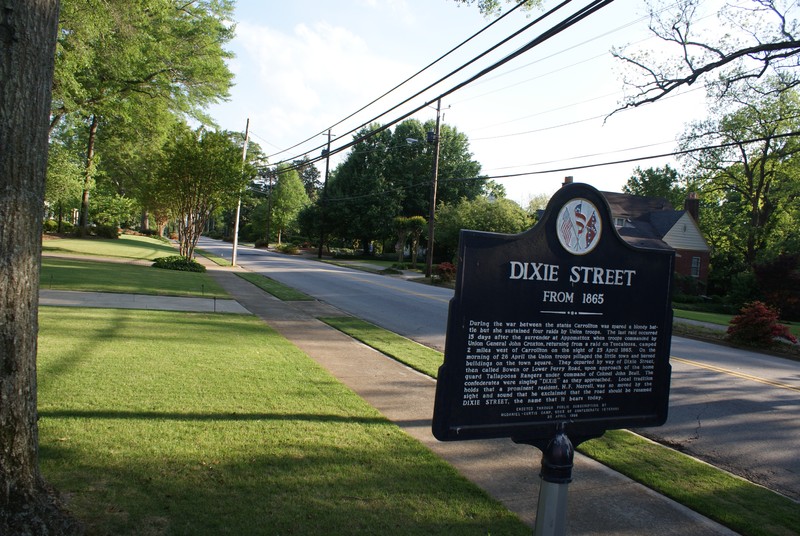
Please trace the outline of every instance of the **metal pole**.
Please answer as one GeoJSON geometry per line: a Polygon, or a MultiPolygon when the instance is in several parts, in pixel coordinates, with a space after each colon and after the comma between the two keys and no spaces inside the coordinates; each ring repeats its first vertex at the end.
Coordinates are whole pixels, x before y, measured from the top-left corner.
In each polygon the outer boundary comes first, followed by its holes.
{"type": "Polygon", "coordinates": [[[566,423],[559,423],[555,437],[551,440],[543,451],[540,476],[542,481],[540,487],[534,536],[566,536],[567,487],[572,480],[572,472],[574,453],[574,447],[564,432],[566,423]]]}
{"type": "Polygon", "coordinates": [[[318,258],[321,260],[325,233],[324,217],[325,215],[325,207],[327,191],[327,185],[329,173],[330,146],[331,140],[331,129],[329,129],[327,133],[328,138],[327,141],[327,147],[324,151],[324,155],[326,156],[326,163],[324,180],[322,197],[322,201],[320,207],[320,237],[318,251],[318,258]]]}
{"type": "MultiPolygon", "coordinates": [[[[241,208],[241,193],[240,193],[237,205],[235,217],[233,238],[232,255],[232,266],[236,267],[238,240],[239,224],[241,208]]],[[[249,142],[249,118],[247,118],[242,160],[242,171],[244,171],[244,166],[246,159],[248,140],[249,142]]]]}
{"type": "Polygon", "coordinates": [[[425,276],[429,278],[432,276],[433,250],[434,246],[434,230],[435,210],[437,190],[440,141],[440,123],[441,97],[437,102],[437,111],[436,126],[434,135],[435,151],[434,149],[432,180],[429,211],[428,232],[428,245],[426,255],[426,267],[425,276]]]}

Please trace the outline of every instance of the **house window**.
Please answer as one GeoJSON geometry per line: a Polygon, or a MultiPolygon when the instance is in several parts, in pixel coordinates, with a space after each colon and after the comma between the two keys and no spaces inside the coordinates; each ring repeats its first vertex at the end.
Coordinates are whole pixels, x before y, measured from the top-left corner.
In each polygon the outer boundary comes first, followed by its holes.
{"type": "Polygon", "coordinates": [[[621,218],[617,217],[618,218],[614,218],[614,223],[615,227],[620,228],[624,226],[625,222],[625,218],[621,218]]]}
{"type": "Polygon", "coordinates": [[[700,277],[701,258],[696,256],[692,257],[691,274],[692,277],[700,277]]]}

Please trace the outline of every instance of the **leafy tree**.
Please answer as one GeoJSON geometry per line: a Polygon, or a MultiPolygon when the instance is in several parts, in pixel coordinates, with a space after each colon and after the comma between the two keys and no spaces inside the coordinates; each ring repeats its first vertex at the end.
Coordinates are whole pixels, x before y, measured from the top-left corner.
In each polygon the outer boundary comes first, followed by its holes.
{"type": "Polygon", "coordinates": [[[296,225],[298,215],[301,209],[309,203],[304,186],[296,169],[286,165],[278,165],[277,181],[272,202],[272,223],[277,231],[277,241],[280,246],[282,239],[282,235],[290,228],[296,225]]]}
{"type": "Polygon", "coordinates": [[[778,216],[785,208],[793,205],[800,194],[800,182],[797,178],[797,164],[800,157],[800,141],[792,134],[800,129],[800,99],[794,90],[771,95],[767,93],[757,100],[743,98],[727,100],[715,117],[693,124],[683,137],[681,144],[683,149],[701,149],[689,155],[695,175],[704,181],[703,190],[710,195],[716,194],[720,202],[718,210],[727,213],[725,220],[729,246],[740,253],[746,265],[752,267],[759,255],[770,243],[770,236],[775,230],[778,216]]]}
{"type": "Polygon", "coordinates": [[[321,175],[315,164],[311,164],[307,155],[300,160],[296,160],[292,162],[292,166],[296,168],[300,178],[304,186],[307,197],[311,200],[315,200],[318,196],[323,184],[320,179],[321,175]]]}
{"type": "Polygon", "coordinates": [[[616,51],[615,55],[633,69],[624,81],[633,91],[622,107],[638,106],[658,100],[678,89],[703,80],[718,99],[732,91],[738,91],[770,76],[781,82],[772,86],[773,91],[780,92],[796,87],[800,81],[797,70],[797,56],[800,45],[798,23],[791,12],[797,5],[793,0],[756,0],[725,4],[715,13],[704,13],[702,0],[682,0],[676,3],[671,1],[655,1],[650,7],[651,31],[674,51],[667,58],[661,58],[649,51],[633,52],[616,51]],[[718,22],[704,32],[698,29],[698,23],[709,15],[716,15],[718,22]]]}
{"type": "MultiPolygon", "coordinates": [[[[500,0],[455,0],[456,2],[468,5],[477,4],[478,7],[481,13],[487,16],[494,15],[499,15],[503,12],[503,7],[500,0]]],[[[526,0],[522,8],[526,10],[530,10],[537,6],[541,5],[541,0],[526,0]]],[[[505,4],[518,4],[518,0],[506,0],[505,4]]]]}
{"type": "Polygon", "coordinates": [[[325,228],[341,238],[360,242],[362,248],[367,253],[373,240],[389,237],[392,233],[392,214],[397,214],[400,206],[400,195],[385,173],[386,151],[391,144],[391,134],[385,130],[373,136],[366,136],[373,130],[377,129],[379,125],[373,125],[358,132],[354,137],[359,142],[355,144],[345,160],[334,170],[329,179],[327,195],[321,199],[325,228]]]}
{"type": "Polygon", "coordinates": [[[36,367],[38,321],[38,301],[42,223],[47,162],[48,126],[58,14],[58,0],[5,1],[0,20],[0,184],[0,293],[0,414],[0,534],[80,534],[80,526],[67,515],[41,475],[39,461],[36,367]]]}
{"type": "Polygon", "coordinates": [[[550,199],[550,196],[542,193],[530,196],[526,209],[531,221],[534,223],[538,222],[541,213],[545,210],[550,199]]]}
{"type": "Polygon", "coordinates": [[[78,201],[81,195],[83,182],[82,178],[83,166],[76,153],[62,143],[55,141],[50,144],[48,167],[45,191],[45,201],[50,210],[54,211],[58,221],[58,232],[62,232],[63,220],[65,211],[79,206],[78,201]]]}
{"type": "Polygon", "coordinates": [[[455,255],[458,245],[460,231],[464,229],[512,234],[521,232],[531,227],[531,221],[526,211],[512,200],[503,198],[491,200],[485,197],[479,197],[473,200],[462,199],[459,203],[451,205],[442,204],[437,209],[437,246],[443,258],[451,258],[455,255]]]}
{"type": "Polygon", "coordinates": [[[255,170],[248,164],[243,173],[242,147],[234,141],[234,135],[223,132],[206,131],[203,127],[193,131],[184,125],[177,128],[165,151],[165,160],[156,186],[159,190],[159,196],[169,206],[177,227],[180,255],[192,259],[197,241],[210,215],[219,208],[233,206],[238,200],[239,194],[255,174],[255,170]]]}
{"type": "MultiPolygon", "coordinates": [[[[401,189],[402,203],[401,214],[405,216],[428,215],[430,211],[430,189],[432,181],[434,152],[432,143],[428,141],[428,133],[435,130],[435,120],[424,123],[411,119],[398,124],[392,134],[391,141],[386,154],[386,175],[393,185],[401,189]]],[[[486,183],[481,174],[481,165],[472,159],[467,136],[451,126],[442,123],[440,127],[440,148],[438,172],[437,202],[454,203],[463,198],[473,199],[482,194],[486,183]]]]}
{"type": "Polygon", "coordinates": [[[230,0],[187,2],[175,2],[171,0],[153,0],[92,3],[82,0],[66,0],[64,4],[60,20],[53,99],[51,129],[55,127],[65,116],[74,115],[82,120],[88,133],[86,149],[86,170],[80,222],[84,230],[88,224],[89,193],[95,167],[95,145],[100,128],[130,112],[129,104],[137,96],[145,96],[153,100],[163,100],[174,113],[203,117],[201,108],[226,96],[232,77],[224,61],[231,54],[222,47],[234,34],[226,21],[232,19],[233,7],[230,0]]]}
{"type": "Polygon", "coordinates": [[[686,195],[685,189],[679,186],[680,177],[676,170],[668,164],[661,168],[650,168],[643,170],[638,166],[623,188],[623,193],[641,196],[664,198],[668,200],[673,207],[677,208],[681,207],[686,195]]]}

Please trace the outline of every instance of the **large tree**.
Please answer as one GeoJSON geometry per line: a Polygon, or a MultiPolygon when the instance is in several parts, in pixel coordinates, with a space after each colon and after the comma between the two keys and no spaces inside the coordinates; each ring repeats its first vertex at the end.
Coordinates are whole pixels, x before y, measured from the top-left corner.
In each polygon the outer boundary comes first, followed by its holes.
{"type": "Polygon", "coordinates": [[[208,131],[203,128],[192,130],[186,125],[180,125],[165,149],[164,163],[156,186],[160,197],[169,207],[177,226],[180,254],[192,259],[196,244],[210,215],[218,209],[235,206],[241,191],[255,176],[255,170],[252,165],[243,165],[242,158],[243,147],[234,139],[240,135],[223,132],[208,131]]]}
{"type": "Polygon", "coordinates": [[[383,130],[369,137],[370,132],[379,128],[377,124],[355,133],[354,139],[359,140],[353,147],[346,159],[331,175],[327,189],[320,200],[324,221],[325,230],[343,239],[358,242],[366,253],[374,240],[386,238],[392,234],[392,219],[398,212],[400,204],[400,193],[393,186],[385,170],[387,149],[391,146],[391,135],[387,130],[383,130]]]}
{"type": "Polygon", "coordinates": [[[286,165],[279,165],[277,171],[277,182],[271,196],[271,206],[272,210],[271,219],[272,224],[277,232],[277,243],[281,244],[283,236],[289,228],[296,227],[298,214],[309,202],[304,186],[296,169],[286,165]]]}
{"type": "Polygon", "coordinates": [[[750,93],[746,98],[728,98],[722,101],[710,119],[694,123],[684,135],[681,144],[683,149],[699,149],[689,155],[694,175],[705,180],[704,190],[718,199],[718,210],[727,213],[724,223],[729,245],[740,255],[746,265],[751,267],[768,248],[773,233],[779,230],[779,217],[790,213],[800,194],[800,142],[795,133],[800,131],[800,96],[795,90],[776,93],[769,92],[769,85],[757,101],[750,93]]]}
{"type": "Polygon", "coordinates": [[[42,478],[39,467],[36,365],[38,321],[38,300],[42,221],[48,146],[48,127],[58,13],[58,0],[11,0],[4,3],[0,19],[0,181],[0,277],[0,535],[78,534],[78,525],[66,515],[42,478]]]}
{"type": "MultiPolygon", "coordinates": [[[[401,216],[428,216],[430,209],[430,188],[432,183],[434,150],[432,137],[435,127],[435,120],[424,123],[411,119],[398,124],[394,129],[388,149],[385,154],[385,174],[394,186],[398,188],[401,195],[401,216]]],[[[440,128],[440,142],[437,181],[437,201],[448,204],[457,203],[461,198],[474,199],[484,192],[485,181],[481,174],[481,164],[472,159],[468,137],[450,125],[444,124],[440,128]]]]}
{"type": "Polygon", "coordinates": [[[788,90],[800,84],[797,67],[800,60],[800,30],[796,16],[796,0],[748,0],[726,3],[719,10],[717,4],[711,5],[701,0],[654,0],[650,6],[650,30],[668,46],[662,48],[663,56],[652,50],[616,50],[615,55],[632,68],[624,79],[630,90],[621,108],[636,106],[656,101],[681,88],[703,81],[718,99],[732,91],[738,91],[768,77],[779,80],[771,89],[777,92],[788,90]],[[715,24],[708,24],[709,17],[716,17],[715,24]]]}
{"type": "Polygon", "coordinates": [[[202,107],[227,96],[232,76],[224,61],[231,54],[222,47],[234,34],[229,22],[233,9],[231,0],[202,0],[194,2],[175,0],[119,0],[112,2],[90,2],[86,0],[65,0],[60,22],[51,128],[55,127],[66,115],[75,115],[86,129],[85,179],[80,222],[84,230],[88,224],[89,196],[94,173],[98,132],[110,122],[129,118],[131,100],[136,96],[165,101],[174,113],[202,117],[202,107]]]}

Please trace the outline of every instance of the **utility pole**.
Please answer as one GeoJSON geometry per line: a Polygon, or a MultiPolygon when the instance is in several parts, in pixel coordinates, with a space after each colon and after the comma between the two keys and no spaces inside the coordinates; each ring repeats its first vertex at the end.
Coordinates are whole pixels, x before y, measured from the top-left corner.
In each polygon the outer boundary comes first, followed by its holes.
{"type": "Polygon", "coordinates": [[[437,102],[437,112],[435,132],[433,134],[433,140],[431,140],[435,145],[433,160],[432,182],[431,186],[428,228],[428,244],[426,258],[426,266],[425,277],[432,278],[432,272],[434,241],[434,230],[435,210],[437,191],[440,144],[440,125],[441,97],[437,102]]]}
{"type": "MultiPolygon", "coordinates": [[[[241,193],[240,193],[237,205],[235,217],[234,228],[232,252],[232,258],[231,265],[236,267],[238,240],[239,224],[241,208],[241,193]]],[[[249,140],[249,118],[247,118],[244,143],[242,158],[242,173],[244,173],[244,166],[246,159],[248,142],[249,140]]]]}
{"type": "Polygon", "coordinates": [[[325,233],[325,209],[327,193],[327,185],[329,173],[330,148],[331,140],[331,129],[328,129],[327,136],[327,147],[323,150],[323,154],[326,158],[325,172],[322,196],[322,201],[320,207],[320,237],[318,249],[318,258],[321,259],[322,255],[325,233]]]}

